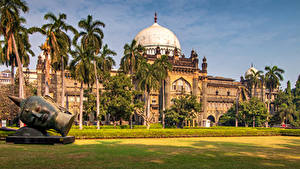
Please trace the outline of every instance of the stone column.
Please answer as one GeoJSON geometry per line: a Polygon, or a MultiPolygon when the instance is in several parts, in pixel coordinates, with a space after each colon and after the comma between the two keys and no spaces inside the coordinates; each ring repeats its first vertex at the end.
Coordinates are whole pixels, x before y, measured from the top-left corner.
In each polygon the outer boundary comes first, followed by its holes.
{"type": "Polygon", "coordinates": [[[202,105],[203,111],[201,121],[202,127],[203,125],[203,120],[207,118],[207,77],[204,77],[202,84],[202,105]]]}
{"type": "Polygon", "coordinates": [[[43,82],[42,77],[43,79],[42,75],[42,71],[39,69],[37,69],[37,96],[42,96],[42,84],[43,82]]]}
{"type": "Polygon", "coordinates": [[[168,108],[170,107],[171,103],[170,89],[171,87],[170,77],[168,76],[165,81],[165,99],[164,97],[165,101],[165,107],[168,108]]]}
{"type": "Polygon", "coordinates": [[[62,84],[61,77],[61,73],[62,72],[58,71],[54,74],[55,78],[55,84],[53,84],[53,95],[57,103],[61,103],[61,100],[62,96],[61,98],[62,84]]]}
{"type": "Polygon", "coordinates": [[[199,93],[198,83],[199,83],[198,77],[197,77],[193,79],[193,89],[192,94],[198,98],[199,98],[200,94],[199,93]]]}

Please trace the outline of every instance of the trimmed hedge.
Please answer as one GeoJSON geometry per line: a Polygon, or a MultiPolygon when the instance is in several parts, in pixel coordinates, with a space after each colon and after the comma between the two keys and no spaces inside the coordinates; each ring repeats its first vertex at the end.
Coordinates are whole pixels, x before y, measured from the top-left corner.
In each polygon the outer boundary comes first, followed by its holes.
{"type": "MultiPolygon", "coordinates": [[[[114,129],[92,130],[76,130],[72,129],[69,134],[74,136],[77,138],[85,139],[89,138],[93,139],[98,138],[160,138],[183,137],[222,137],[245,136],[277,136],[282,134],[276,130],[265,130],[249,129],[244,130],[222,129],[214,129],[216,130],[208,129],[196,129],[198,130],[192,129],[152,129],[148,130],[142,129],[114,129]]],[[[300,137],[300,131],[299,134],[300,137]]]]}
{"type": "MultiPolygon", "coordinates": [[[[247,128],[241,127],[237,128],[233,127],[215,127],[211,128],[191,129],[152,129],[148,130],[144,129],[103,129],[103,128],[99,130],[90,128],[91,129],[85,129],[81,130],[72,128],[68,135],[74,136],[78,139],[95,139],[118,138],[161,138],[184,137],[228,137],[251,136],[300,136],[300,129],[291,129],[269,128],[247,128]]],[[[5,138],[8,134],[12,134],[13,132],[0,131],[0,138],[5,138]]],[[[49,133],[53,134],[52,132],[49,133]]]]}
{"type": "MultiPolygon", "coordinates": [[[[118,126],[110,125],[104,125],[99,127],[101,128],[99,129],[130,129],[130,125],[116,125],[118,126]]],[[[150,129],[162,129],[162,124],[158,123],[155,123],[150,125],[150,129]]],[[[132,125],[132,128],[135,129],[145,129],[148,128],[144,125],[132,125]]],[[[97,129],[97,126],[93,125],[94,126],[83,126],[83,129],[97,129]]],[[[72,129],[79,129],[79,126],[72,126],[72,129]]]]}

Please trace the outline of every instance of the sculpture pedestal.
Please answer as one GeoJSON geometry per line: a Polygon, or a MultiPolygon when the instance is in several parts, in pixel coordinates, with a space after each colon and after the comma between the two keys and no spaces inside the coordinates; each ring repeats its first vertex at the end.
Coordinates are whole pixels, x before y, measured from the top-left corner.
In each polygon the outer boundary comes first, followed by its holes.
{"type": "Polygon", "coordinates": [[[51,144],[49,145],[58,144],[67,144],[72,143],[75,141],[75,137],[73,136],[68,136],[64,137],[58,136],[7,136],[6,139],[6,143],[23,144],[51,144]]]}

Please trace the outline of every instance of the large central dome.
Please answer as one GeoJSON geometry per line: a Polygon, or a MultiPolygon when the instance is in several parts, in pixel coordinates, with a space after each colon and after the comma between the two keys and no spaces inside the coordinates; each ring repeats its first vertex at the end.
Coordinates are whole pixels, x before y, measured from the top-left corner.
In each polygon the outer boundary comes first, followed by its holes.
{"type": "Polygon", "coordinates": [[[161,50],[161,54],[165,54],[165,50],[169,50],[169,51],[171,55],[176,47],[180,54],[181,49],[179,41],[174,33],[168,29],[159,25],[156,21],[157,19],[155,15],[155,23],[149,27],[144,29],[137,34],[134,39],[138,42],[136,43],[139,44],[146,48],[147,54],[155,54],[155,49],[158,45],[159,46],[161,50]]]}

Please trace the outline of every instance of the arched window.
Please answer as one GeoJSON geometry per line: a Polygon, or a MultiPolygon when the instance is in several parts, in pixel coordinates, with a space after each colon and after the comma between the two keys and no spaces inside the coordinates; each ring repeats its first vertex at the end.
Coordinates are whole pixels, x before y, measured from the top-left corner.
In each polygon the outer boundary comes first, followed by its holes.
{"type": "Polygon", "coordinates": [[[183,92],[191,92],[191,86],[185,79],[181,78],[178,79],[172,83],[172,90],[183,92]]]}
{"type": "Polygon", "coordinates": [[[218,89],[216,92],[216,95],[220,94],[219,93],[218,89]]]}

